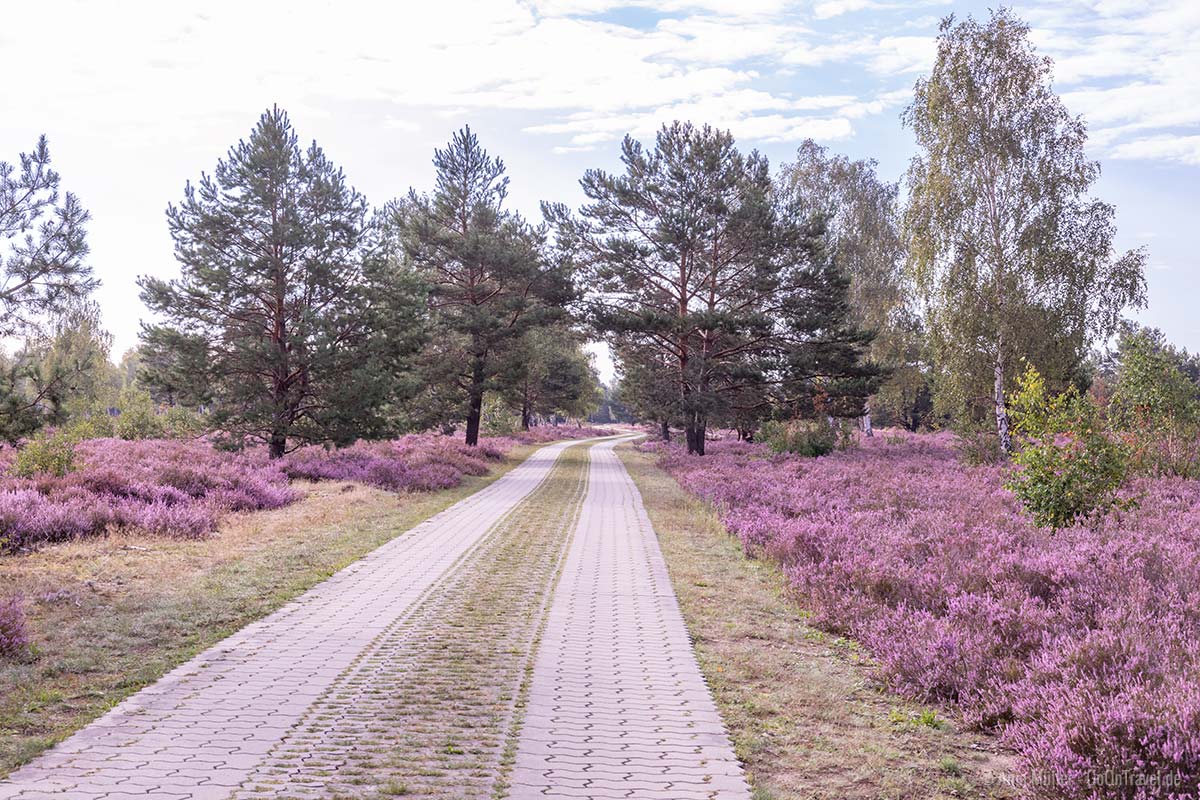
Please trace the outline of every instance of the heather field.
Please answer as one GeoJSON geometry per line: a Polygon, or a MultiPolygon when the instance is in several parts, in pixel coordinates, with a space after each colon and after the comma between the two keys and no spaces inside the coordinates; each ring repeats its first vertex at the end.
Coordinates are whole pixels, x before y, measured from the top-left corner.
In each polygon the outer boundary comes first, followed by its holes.
{"type": "Polygon", "coordinates": [[[941,435],[880,435],[846,451],[817,459],[773,455],[761,445],[717,441],[705,457],[688,456],[677,445],[647,445],[685,489],[712,503],[749,555],[778,563],[795,598],[817,627],[849,636],[866,646],[885,685],[910,697],[956,709],[969,726],[996,732],[1019,754],[1027,792],[1046,797],[1196,797],[1200,775],[1200,483],[1172,478],[1136,480],[1128,492],[1139,500],[1137,508],[1056,532],[1032,526],[1004,484],[1005,468],[961,464],[951,436],[941,435]]]}
{"type": "Polygon", "coordinates": [[[296,501],[302,494],[290,485],[290,480],[353,480],[393,491],[431,491],[457,487],[465,476],[483,476],[515,445],[610,434],[609,430],[563,426],[531,429],[508,436],[483,440],[478,447],[469,447],[456,437],[431,434],[408,435],[392,441],[363,443],[340,449],[306,447],[273,462],[262,449],[236,453],[217,450],[204,441],[93,439],[75,444],[74,465],[62,475],[39,473],[25,479],[10,473],[15,449],[0,451],[0,552],[20,550],[126,528],[179,537],[199,537],[213,532],[222,513],[279,508],[296,501]]]}

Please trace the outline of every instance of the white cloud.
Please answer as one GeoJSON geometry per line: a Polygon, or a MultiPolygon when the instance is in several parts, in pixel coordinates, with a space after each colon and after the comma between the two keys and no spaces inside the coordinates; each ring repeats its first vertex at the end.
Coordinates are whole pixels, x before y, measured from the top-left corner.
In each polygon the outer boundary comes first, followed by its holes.
{"type": "Polygon", "coordinates": [[[871,0],[827,0],[817,3],[814,7],[814,15],[819,19],[828,19],[848,13],[866,9],[878,7],[876,3],[871,0]]]}
{"type": "Polygon", "coordinates": [[[1189,135],[1185,136],[1160,136],[1135,139],[1115,145],[1109,153],[1110,157],[1121,159],[1143,159],[1172,161],[1194,166],[1200,166],[1200,135],[1189,135]]]}
{"type": "Polygon", "coordinates": [[[1065,89],[1064,100],[1073,112],[1082,114],[1089,122],[1092,142],[1100,154],[1118,158],[1161,160],[1195,164],[1194,132],[1200,127],[1200,81],[1195,80],[1200,68],[1200,4],[1192,0],[1082,0],[1072,4],[1051,4],[1032,8],[1029,13],[1038,47],[1054,58],[1056,82],[1065,89]]]}
{"type": "Polygon", "coordinates": [[[420,124],[410,120],[400,119],[388,116],[384,120],[384,126],[389,129],[400,130],[410,132],[415,132],[421,129],[420,124]]]}
{"type": "MultiPolygon", "coordinates": [[[[690,0],[653,5],[659,13],[675,13],[647,30],[619,24],[600,14],[642,3],[583,0],[540,2],[464,0],[417,6],[350,1],[333,6],[315,2],[303,10],[278,3],[248,3],[219,0],[190,15],[173,5],[145,1],[119,6],[78,1],[65,13],[55,60],[41,58],[41,42],[30,36],[5,41],[2,63],[44,63],[45,79],[12,84],[4,99],[14,112],[52,127],[72,124],[81,113],[100,131],[131,149],[180,140],[181,127],[206,141],[211,129],[254,112],[274,100],[307,117],[328,113],[328,103],[387,103],[398,110],[381,121],[386,128],[416,133],[421,127],[406,108],[457,116],[479,109],[523,110],[559,118],[534,129],[568,134],[567,148],[615,135],[617,126],[682,112],[711,114],[708,120],[774,141],[818,129],[827,139],[852,135],[852,120],[887,109],[873,97],[846,93],[798,96],[757,86],[782,67],[862,60],[880,74],[910,71],[925,57],[927,40],[917,37],[855,37],[831,42],[813,34],[782,0],[735,2],[690,0]],[[844,114],[814,122],[810,113],[844,110],[844,114]]],[[[34,24],[16,12],[6,20],[11,31],[34,24]]]]}

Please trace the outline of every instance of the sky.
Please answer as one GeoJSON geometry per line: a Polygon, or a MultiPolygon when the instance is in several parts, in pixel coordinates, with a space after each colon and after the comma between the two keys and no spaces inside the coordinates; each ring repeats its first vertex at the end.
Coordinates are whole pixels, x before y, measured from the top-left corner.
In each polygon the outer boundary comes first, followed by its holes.
{"type": "MultiPolygon", "coordinates": [[[[45,132],[63,188],[77,194],[93,216],[88,235],[105,323],[114,336],[114,357],[135,344],[144,309],[138,298],[136,275],[177,275],[164,209],[252,129],[262,111],[275,103],[287,110],[303,143],[315,139],[373,205],[433,184],[432,152],[466,123],[509,168],[512,205],[536,220],[541,199],[580,204],[579,176],[589,167],[615,169],[625,133],[648,142],[661,124],[679,118],[729,128],[744,148],[758,148],[777,166],[790,160],[799,142],[808,137],[853,158],[874,158],[884,179],[899,180],[914,152],[912,136],[899,120],[916,80],[931,68],[938,22],[945,15],[987,17],[990,3],[929,0],[513,0],[406,2],[212,0],[203,2],[49,2],[6,4],[0,26],[0,70],[11,78],[0,93],[0,160],[12,162],[45,132]]],[[[1044,0],[1012,3],[1013,11],[1030,24],[1039,51],[1055,60],[1055,89],[1090,126],[1089,155],[1104,167],[1094,194],[1117,206],[1119,248],[1147,247],[1149,308],[1135,316],[1191,351],[1200,350],[1200,314],[1196,310],[1200,191],[1200,0],[1044,0]]]]}

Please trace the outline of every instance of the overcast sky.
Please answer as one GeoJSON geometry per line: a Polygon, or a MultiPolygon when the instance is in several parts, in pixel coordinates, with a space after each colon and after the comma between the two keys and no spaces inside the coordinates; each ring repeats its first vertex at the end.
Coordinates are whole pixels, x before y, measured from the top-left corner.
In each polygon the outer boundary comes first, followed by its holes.
{"type": "MultiPolygon", "coordinates": [[[[729,127],[745,148],[758,147],[779,165],[806,136],[852,156],[877,158],[884,177],[899,179],[913,151],[912,136],[898,121],[916,78],[931,66],[938,18],[947,14],[986,16],[988,3],[927,0],[667,0],[660,3],[600,0],[383,2],[47,2],[5,4],[0,32],[0,70],[9,77],[0,95],[0,160],[12,161],[46,132],[64,187],[78,194],[93,216],[88,234],[106,323],[116,337],[115,355],[134,344],[143,312],[134,281],[137,274],[176,275],[164,208],[226,152],[273,102],[287,109],[303,142],[315,138],[374,205],[432,181],[431,151],[467,122],[509,167],[512,203],[534,217],[541,199],[579,203],[578,177],[589,166],[614,167],[624,133],[648,139],[662,122],[677,118],[729,127]]],[[[1150,310],[1139,316],[1191,350],[1200,350],[1196,249],[1200,185],[1200,0],[1050,0],[1013,3],[1015,12],[1032,24],[1041,51],[1055,58],[1057,90],[1090,123],[1090,154],[1104,165],[1096,194],[1117,205],[1120,246],[1149,248],[1150,310]]]]}

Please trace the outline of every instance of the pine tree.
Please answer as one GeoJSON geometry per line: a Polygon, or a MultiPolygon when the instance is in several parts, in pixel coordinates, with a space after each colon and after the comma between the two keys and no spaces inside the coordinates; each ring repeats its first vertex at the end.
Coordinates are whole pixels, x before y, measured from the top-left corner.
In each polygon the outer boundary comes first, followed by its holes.
{"type": "Polygon", "coordinates": [[[0,366],[0,436],[12,442],[37,429],[46,421],[45,406],[60,388],[66,373],[48,376],[39,371],[36,355],[37,341],[46,335],[45,324],[84,300],[99,284],[87,262],[86,224],[91,217],[73,193],[60,194],[60,175],[52,169],[47,137],[41,136],[32,152],[19,154],[18,166],[0,160],[0,339],[28,338],[26,350],[0,366]]]}
{"type": "Polygon", "coordinates": [[[569,262],[548,255],[545,230],[529,224],[519,215],[504,208],[508,184],[503,161],[488,155],[468,126],[454,135],[446,148],[435,150],[436,186],[431,194],[409,193],[407,198],[390,206],[390,223],[400,234],[409,262],[426,283],[431,345],[422,358],[425,384],[438,393],[445,426],[465,417],[467,443],[474,446],[478,441],[484,394],[489,391],[501,391],[511,380],[512,354],[528,331],[561,321],[574,295],[569,262]]]}
{"type": "Polygon", "coordinates": [[[765,408],[777,400],[792,403],[821,379],[842,379],[846,368],[856,370],[862,346],[870,340],[848,324],[847,284],[822,248],[822,229],[782,196],[771,179],[767,160],[756,152],[741,154],[729,133],[677,121],[660,129],[652,151],[627,136],[622,147],[623,175],[589,170],[580,183],[589,201],[574,220],[562,206],[547,207],[547,214],[558,226],[560,239],[574,248],[586,271],[593,323],[620,344],[638,368],[668,364],[675,397],[668,415],[682,417],[689,452],[703,454],[709,421],[738,417],[751,385],[763,391],[752,403],[765,408]]]}
{"type": "Polygon", "coordinates": [[[404,324],[379,314],[367,264],[367,205],[315,142],[302,152],[285,111],[276,108],[264,113],[247,140],[240,141],[197,185],[188,184],[181,205],[168,207],[167,217],[182,275],[172,281],[141,277],[142,301],[167,321],[144,328],[148,383],[160,391],[173,381],[170,391],[192,399],[211,398],[214,424],[235,441],[265,441],[273,458],[307,442],[345,443],[383,429],[381,412],[391,377],[379,360],[396,342],[402,349],[408,339],[387,326],[404,324]]]}
{"type": "Polygon", "coordinates": [[[502,392],[505,403],[519,411],[522,429],[527,430],[538,420],[562,417],[585,417],[599,405],[599,383],[589,355],[583,350],[584,340],[580,333],[565,325],[557,325],[529,330],[510,354],[511,365],[503,371],[507,384],[502,392]]]}
{"type": "Polygon", "coordinates": [[[25,334],[48,315],[64,311],[72,302],[90,294],[99,284],[86,260],[88,252],[85,227],[91,217],[73,193],[59,194],[60,175],[52,169],[47,139],[42,135],[32,153],[19,155],[20,170],[7,162],[0,162],[0,339],[25,334]]]}

